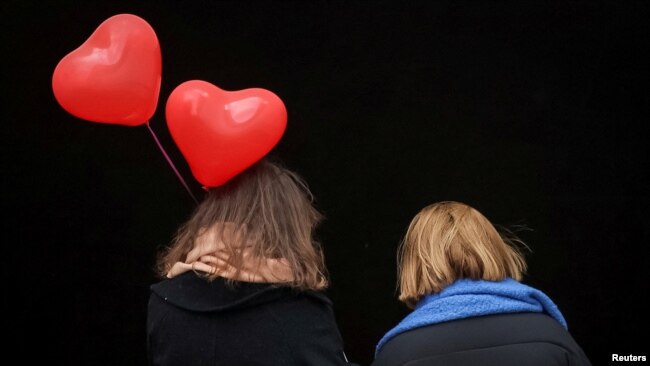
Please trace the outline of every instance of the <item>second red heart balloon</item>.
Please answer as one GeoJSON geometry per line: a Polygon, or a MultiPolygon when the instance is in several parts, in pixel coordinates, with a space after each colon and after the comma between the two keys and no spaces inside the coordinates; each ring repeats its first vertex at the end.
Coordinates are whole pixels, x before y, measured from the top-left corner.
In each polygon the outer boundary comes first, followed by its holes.
{"type": "Polygon", "coordinates": [[[281,99],[271,91],[259,88],[253,88],[236,91],[225,91],[208,82],[197,80],[192,80],[183,83],[174,89],[167,100],[166,111],[167,123],[172,137],[186,159],[195,178],[205,187],[215,187],[221,185],[265,156],[279,141],[285,131],[287,119],[287,111],[281,99]]]}
{"type": "Polygon", "coordinates": [[[119,14],[106,19],[83,44],[60,60],[53,73],[52,84],[54,95],[61,106],[68,112],[79,118],[95,122],[119,124],[133,126],[147,123],[154,113],[157,105],[161,81],[161,53],[159,43],[155,33],[151,26],[141,18],[130,14],[119,14]]]}

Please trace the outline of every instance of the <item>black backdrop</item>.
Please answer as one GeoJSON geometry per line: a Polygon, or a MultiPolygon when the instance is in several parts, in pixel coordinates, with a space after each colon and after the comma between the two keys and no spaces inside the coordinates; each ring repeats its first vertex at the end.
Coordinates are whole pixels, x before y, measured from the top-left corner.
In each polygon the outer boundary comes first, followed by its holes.
{"type": "Polygon", "coordinates": [[[534,230],[521,233],[533,250],[527,282],[553,297],[568,320],[570,330],[596,365],[610,364],[612,354],[647,354],[649,348],[639,337],[648,319],[644,298],[648,295],[647,156],[644,112],[648,105],[647,83],[648,7],[645,2],[519,2],[502,2],[214,1],[92,1],[72,2],[4,1],[2,7],[3,208],[6,256],[2,266],[5,333],[13,339],[8,345],[11,353],[68,365],[140,365],[145,363],[145,310],[156,248],[167,244],[176,228],[195,206],[145,128],[91,123],[66,114],[55,101],[51,89],[51,75],[58,61],[86,40],[103,20],[120,13],[134,13],[152,24],[162,47],[163,72],[159,106],[150,124],[197,196],[202,193],[167,131],[163,106],[172,89],[183,81],[201,78],[229,91],[258,86],[278,93],[288,108],[288,130],[272,153],[307,179],[327,219],[317,233],[324,246],[332,283],[329,290],[351,360],[369,365],[375,342],[407,312],[395,297],[395,250],[410,218],[425,205],[440,200],[459,200],[474,206],[498,224],[524,224],[534,230]]]}

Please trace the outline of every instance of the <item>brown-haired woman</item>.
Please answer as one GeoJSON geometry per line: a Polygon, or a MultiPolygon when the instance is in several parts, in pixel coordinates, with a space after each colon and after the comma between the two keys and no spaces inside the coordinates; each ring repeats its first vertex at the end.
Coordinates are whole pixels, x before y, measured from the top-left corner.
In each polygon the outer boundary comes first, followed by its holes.
{"type": "Polygon", "coordinates": [[[167,278],[152,286],[148,310],[148,354],[151,365],[346,365],[343,344],[332,310],[332,304],[323,291],[328,284],[322,251],[312,234],[322,215],[314,208],[309,188],[300,177],[279,164],[266,159],[257,163],[222,186],[210,189],[191,217],[179,230],[171,245],[162,252],[158,262],[159,274],[167,278]]]}
{"type": "Polygon", "coordinates": [[[526,268],[525,259],[515,243],[521,243],[511,232],[501,236],[490,221],[474,208],[458,202],[439,202],[424,208],[412,220],[400,248],[398,258],[400,300],[414,310],[384,336],[377,345],[374,366],[401,365],[516,365],[539,366],[564,365],[590,365],[589,360],[568,332],[565,320],[556,305],[542,292],[519,282],[526,268]]]}

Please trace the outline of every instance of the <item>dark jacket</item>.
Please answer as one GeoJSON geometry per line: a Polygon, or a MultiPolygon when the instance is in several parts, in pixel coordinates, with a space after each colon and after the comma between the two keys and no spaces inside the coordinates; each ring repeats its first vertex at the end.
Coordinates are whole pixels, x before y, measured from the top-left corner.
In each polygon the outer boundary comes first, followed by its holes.
{"type": "Polygon", "coordinates": [[[162,281],[151,286],[147,324],[149,364],[158,366],[231,365],[241,366],[270,365],[347,365],[343,351],[343,343],[333,314],[332,303],[324,294],[312,291],[301,292],[285,286],[239,282],[230,288],[222,278],[210,282],[190,271],[171,279],[162,281]]]}
{"type": "Polygon", "coordinates": [[[394,366],[401,365],[416,366],[435,365],[456,366],[467,365],[496,366],[553,366],[557,365],[586,366],[591,365],[585,354],[569,333],[554,319],[542,313],[516,313],[483,316],[451,321],[417,328],[400,334],[389,340],[382,348],[371,366],[394,366]]]}

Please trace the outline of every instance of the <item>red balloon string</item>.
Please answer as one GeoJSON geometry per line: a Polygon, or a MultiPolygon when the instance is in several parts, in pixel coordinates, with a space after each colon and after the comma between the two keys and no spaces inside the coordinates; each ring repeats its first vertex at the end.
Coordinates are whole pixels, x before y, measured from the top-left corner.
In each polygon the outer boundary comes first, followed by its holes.
{"type": "Polygon", "coordinates": [[[146,122],[146,125],[156,143],[166,159],[181,182],[185,188],[196,204],[198,204],[198,202],[187,184],[177,169],[164,149],[162,145],[154,132],[150,126],[149,122],[146,122]]]}

